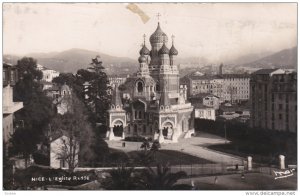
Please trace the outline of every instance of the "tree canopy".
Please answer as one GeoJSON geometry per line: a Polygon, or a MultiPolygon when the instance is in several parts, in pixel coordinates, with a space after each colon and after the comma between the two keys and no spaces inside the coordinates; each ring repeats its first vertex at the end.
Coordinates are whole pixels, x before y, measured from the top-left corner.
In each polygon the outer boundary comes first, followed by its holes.
{"type": "Polygon", "coordinates": [[[12,141],[16,148],[11,150],[14,154],[19,153],[25,154],[29,153],[27,148],[28,146],[31,152],[34,150],[36,144],[43,140],[44,136],[43,132],[47,126],[54,114],[54,111],[52,105],[52,101],[43,93],[41,84],[39,82],[42,77],[42,72],[37,69],[37,61],[32,58],[25,57],[18,61],[16,66],[18,71],[19,79],[13,89],[14,101],[18,101],[23,102],[24,107],[20,110],[15,113],[15,121],[24,121],[24,127],[19,130],[17,129],[15,133],[12,137],[12,141]],[[28,138],[30,144],[25,144],[20,146],[18,140],[23,137],[28,138]]]}

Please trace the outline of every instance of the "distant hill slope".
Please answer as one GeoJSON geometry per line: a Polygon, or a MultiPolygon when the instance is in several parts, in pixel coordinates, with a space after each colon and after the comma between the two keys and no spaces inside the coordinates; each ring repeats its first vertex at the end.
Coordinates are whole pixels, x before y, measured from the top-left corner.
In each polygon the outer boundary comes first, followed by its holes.
{"type": "MultiPolygon", "coordinates": [[[[112,56],[98,52],[80,49],[72,49],[61,52],[43,53],[32,53],[25,56],[32,57],[37,59],[38,63],[48,68],[56,70],[60,72],[70,72],[74,73],[78,70],[83,68],[87,68],[93,57],[94,59],[96,55],[100,55],[107,73],[110,74],[115,74],[120,73],[125,74],[129,74],[137,70],[138,62],[132,59],[124,57],[118,57],[112,56]]],[[[4,55],[4,60],[11,63],[15,64],[20,57],[15,56],[11,55],[4,55]]]]}
{"type": "MultiPolygon", "coordinates": [[[[94,51],[79,49],[72,49],[61,52],[43,53],[32,53],[25,56],[36,58],[41,65],[61,72],[71,72],[75,73],[78,69],[87,68],[92,59],[97,55],[100,55],[107,73],[109,74],[131,74],[137,71],[138,67],[138,61],[136,60],[124,57],[116,57],[94,51]]],[[[297,68],[297,47],[286,49],[269,55],[269,53],[259,54],[249,54],[232,60],[229,64],[225,63],[225,66],[230,68],[241,67],[264,68],[297,68]]],[[[208,64],[206,57],[188,57],[186,58],[178,58],[176,63],[180,64],[181,74],[189,72],[193,69],[197,70],[201,64],[202,67],[208,64]]],[[[16,64],[17,60],[21,58],[20,56],[4,55],[3,60],[9,63],[16,64]]]]}
{"type": "Polygon", "coordinates": [[[259,59],[242,65],[242,66],[246,67],[259,68],[291,68],[296,69],[297,67],[297,47],[293,47],[293,48],[283,50],[265,57],[259,59]]]}

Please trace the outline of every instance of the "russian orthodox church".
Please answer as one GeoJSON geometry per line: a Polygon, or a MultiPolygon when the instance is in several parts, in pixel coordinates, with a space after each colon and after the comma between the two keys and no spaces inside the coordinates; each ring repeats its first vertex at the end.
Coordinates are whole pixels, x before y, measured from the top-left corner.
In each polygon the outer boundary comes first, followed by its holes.
{"type": "Polygon", "coordinates": [[[113,98],[110,109],[108,112],[108,121],[109,129],[107,132],[107,139],[112,140],[121,139],[130,136],[135,136],[150,137],[154,140],[158,140],[160,143],[177,142],[179,138],[189,138],[194,132],[194,117],[193,119],[194,110],[193,106],[187,102],[187,87],[179,85],[179,69],[176,60],[178,53],[174,45],[174,36],[172,36],[172,43],[171,48],[168,48],[168,36],[162,30],[158,21],[157,29],[150,37],[151,51],[147,48],[144,34],[144,42],[140,51],[138,60],[139,64],[139,68],[137,72],[134,76],[128,77],[122,88],[115,87],[112,96],[113,98]]]}

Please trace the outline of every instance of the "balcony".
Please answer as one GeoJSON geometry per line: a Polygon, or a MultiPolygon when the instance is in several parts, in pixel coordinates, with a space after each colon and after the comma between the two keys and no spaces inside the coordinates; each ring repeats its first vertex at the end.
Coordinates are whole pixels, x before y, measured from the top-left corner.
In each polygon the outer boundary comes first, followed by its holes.
{"type": "Polygon", "coordinates": [[[21,109],[22,107],[23,109],[23,102],[12,102],[8,105],[3,105],[3,114],[11,114],[21,109]]]}

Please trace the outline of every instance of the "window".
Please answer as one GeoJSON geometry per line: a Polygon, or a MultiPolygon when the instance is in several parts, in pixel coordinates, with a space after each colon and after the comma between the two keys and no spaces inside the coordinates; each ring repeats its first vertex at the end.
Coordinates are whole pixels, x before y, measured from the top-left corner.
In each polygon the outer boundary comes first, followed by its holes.
{"type": "Polygon", "coordinates": [[[282,108],[282,104],[279,104],[279,110],[282,110],[283,106],[282,108]]]}
{"type": "Polygon", "coordinates": [[[3,70],[3,82],[7,81],[6,80],[6,70],[3,70]]]}
{"type": "Polygon", "coordinates": [[[10,75],[11,73],[10,79],[12,83],[13,83],[15,79],[14,76],[14,72],[16,71],[11,70],[11,71],[10,75]]]}
{"type": "Polygon", "coordinates": [[[211,111],[208,111],[207,113],[209,118],[211,115],[211,111]]]}
{"type": "Polygon", "coordinates": [[[139,93],[143,92],[143,86],[142,82],[138,82],[137,85],[137,89],[139,93]]]}
{"type": "Polygon", "coordinates": [[[279,114],[279,120],[282,120],[282,114],[279,114]]]}
{"type": "Polygon", "coordinates": [[[274,111],[274,103],[272,103],[272,111],[274,111]]]}
{"type": "Polygon", "coordinates": [[[61,159],[60,160],[60,167],[63,168],[65,167],[65,160],[61,159]]]}

